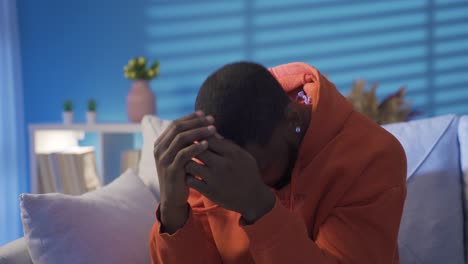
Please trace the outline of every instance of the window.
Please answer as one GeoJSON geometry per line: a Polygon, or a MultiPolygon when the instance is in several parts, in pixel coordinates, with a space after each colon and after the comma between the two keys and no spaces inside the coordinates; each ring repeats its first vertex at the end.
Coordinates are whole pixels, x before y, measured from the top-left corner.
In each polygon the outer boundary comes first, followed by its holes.
{"type": "Polygon", "coordinates": [[[379,82],[379,97],[395,91],[403,85],[408,87],[408,99],[426,116],[448,113],[468,113],[468,50],[468,1],[462,0],[363,1],[303,0],[263,0],[223,1],[205,0],[193,2],[172,0],[168,1],[155,1],[145,14],[149,22],[146,32],[150,40],[146,48],[147,53],[161,60],[161,75],[154,87],[158,97],[159,113],[162,117],[171,119],[192,111],[195,97],[199,87],[210,72],[228,62],[243,60],[253,60],[269,67],[293,61],[303,61],[315,66],[330,78],[344,95],[348,93],[354,80],[364,78],[370,83],[379,82]]]}

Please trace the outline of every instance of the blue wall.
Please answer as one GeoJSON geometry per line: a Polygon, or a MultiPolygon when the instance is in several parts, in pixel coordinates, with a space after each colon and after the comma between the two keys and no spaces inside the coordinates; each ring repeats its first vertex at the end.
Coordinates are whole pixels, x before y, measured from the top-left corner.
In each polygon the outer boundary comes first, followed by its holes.
{"type": "Polygon", "coordinates": [[[18,0],[20,33],[26,114],[27,122],[57,122],[61,120],[62,104],[68,98],[72,99],[76,107],[76,118],[79,122],[85,119],[86,103],[89,98],[94,98],[98,100],[101,120],[108,121],[125,121],[125,98],[130,84],[123,76],[123,67],[129,58],[138,54],[144,54],[144,46],[149,40],[144,31],[144,26],[147,22],[143,14],[148,3],[132,4],[128,1],[94,1],[88,0],[72,1],[50,0],[42,1],[18,0]]]}
{"type": "Polygon", "coordinates": [[[140,55],[159,59],[161,63],[161,76],[151,84],[158,97],[158,114],[165,118],[173,118],[191,111],[198,87],[209,73],[225,63],[238,60],[254,60],[269,66],[292,61],[305,61],[318,67],[334,81],[343,93],[347,93],[353,80],[363,77],[372,82],[380,82],[379,95],[385,95],[405,84],[408,88],[408,95],[417,108],[429,115],[451,112],[468,113],[468,41],[468,2],[463,0],[361,1],[357,2],[321,0],[253,0],[231,1],[204,0],[196,1],[169,0],[151,1],[102,0],[98,1],[85,0],[75,1],[45,0],[41,1],[19,0],[19,11],[26,112],[26,122],[60,122],[62,102],[69,97],[76,103],[77,120],[84,120],[86,100],[91,97],[98,99],[100,119],[104,121],[125,121],[125,98],[131,83],[122,77],[122,67],[131,56],[140,55]]]}

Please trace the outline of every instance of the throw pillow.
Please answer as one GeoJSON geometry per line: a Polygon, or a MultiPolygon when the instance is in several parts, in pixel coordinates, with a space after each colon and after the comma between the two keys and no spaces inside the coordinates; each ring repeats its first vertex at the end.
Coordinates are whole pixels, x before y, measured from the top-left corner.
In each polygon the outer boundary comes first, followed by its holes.
{"type": "Polygon", "coordinates": [[[110,184],[98,190],[78,196],[71,196],[57,193],[43,194],[21,194],[21,213],[26,243],[34,263],[43,264],[66,263],[70,264],[81,263],[120,263],[124,264],[133,263],[150,263],[150,258],[148,246],[150,232],[155,219],[156,200],[140,179],[130,169],[110,184]]]}

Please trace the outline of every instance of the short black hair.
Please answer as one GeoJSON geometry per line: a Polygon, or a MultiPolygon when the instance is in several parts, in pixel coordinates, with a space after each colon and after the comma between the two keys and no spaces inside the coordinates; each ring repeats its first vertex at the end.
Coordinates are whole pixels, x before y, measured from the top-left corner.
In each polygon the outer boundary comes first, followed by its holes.
{"type": "Polygon", "coordinates": [[[204,82],[199,90],[195,105],[195,110],[200,110],[204,111],[206,115],[212,115],[215,119],[215,125],[219,133],[226,138],[231,140],[242,147],[249,143],[264,145],[270,141],[274,128],[283,120],[285,120],[285,110],[290,100],[288,96],[274,77],[266,68],[259,64],[248,62],[236,62],[238,63],[227,64],[209,76],[204,82]]]}

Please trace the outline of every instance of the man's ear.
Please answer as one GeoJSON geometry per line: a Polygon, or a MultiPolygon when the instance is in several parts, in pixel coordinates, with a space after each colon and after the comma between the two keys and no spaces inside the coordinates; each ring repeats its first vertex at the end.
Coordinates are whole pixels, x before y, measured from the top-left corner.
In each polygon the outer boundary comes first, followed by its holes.
{"type": "Polygon", "coordinates": [[[304,120],[303,110],[300,108],[303,106],[293,101],[291,101],[287,106],[285,110],[286,128],[287,130],[285,134],[288,142],[295,144],[299,138],[299,141],[306,129],[304,125],[307,120],[304,120]]]}
{"type": "Polygon", "coordinates": [[[293,132],[295,132],[296,127],[300,127],[301,126],[303,121],[301,118],[300,110],[299,110],[297,105],[295,102],[291,101],[286,107],[285,112],[286,118],[286,122],[289,130],[293,132]]]}

